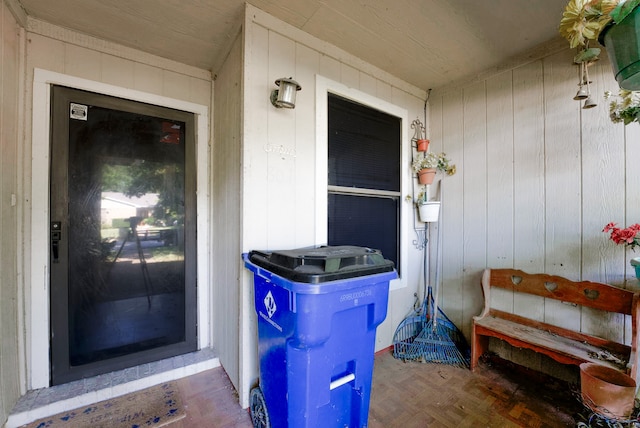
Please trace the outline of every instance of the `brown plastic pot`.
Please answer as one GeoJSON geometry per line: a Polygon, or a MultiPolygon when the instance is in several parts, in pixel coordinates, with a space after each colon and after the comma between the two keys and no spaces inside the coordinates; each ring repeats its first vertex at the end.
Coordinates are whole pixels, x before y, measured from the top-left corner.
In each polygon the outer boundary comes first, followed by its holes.
{"type": "Polygon", "coordinates": [[[420,184],[432,184],[434,180],[436,172],[436,169],[428,168],[430,169],[423,169],[418,172],[418,179],[420,184]]]}
{"type": "Polygon", "coordinates": [[[430,141],[427,139],[418,139],[416,145],[418,153],[419,152],[425,152],[429,149],[428,148],[430,141]]]}
{"type": "Polygon", "coordinates": [[[594,363],[581,363],[580,368],[581,394],[583,403],[593,411],[608,418],[619,419],[617,420],[628,419],[634,407],[634,403],[636,387],[636,381],[629,376],[609,367],[594,363]]]}

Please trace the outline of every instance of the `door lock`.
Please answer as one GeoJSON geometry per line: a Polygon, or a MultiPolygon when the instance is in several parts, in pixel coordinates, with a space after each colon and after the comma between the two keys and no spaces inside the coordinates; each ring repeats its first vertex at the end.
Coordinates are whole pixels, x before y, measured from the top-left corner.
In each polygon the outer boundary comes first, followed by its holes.
{"type": "Polygon", "coordinates": [[[61,221],[52,221],[51,224],[51,232],[50,230],[51,237],[52,255],[52,259],[53,263],[59,263],[59,243],[61,240],[61,221]]]}

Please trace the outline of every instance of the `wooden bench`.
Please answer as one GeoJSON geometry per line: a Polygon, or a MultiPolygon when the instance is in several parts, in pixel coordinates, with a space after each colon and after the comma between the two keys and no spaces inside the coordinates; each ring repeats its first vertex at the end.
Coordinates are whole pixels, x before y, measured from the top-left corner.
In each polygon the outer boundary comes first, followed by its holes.
{"type": "MultiPolygon", "coordinates": [[[[639,294],[606,284],[586,281],[574,282],[562,277],[543,274],[529,274],[520,270],[506,269],[485,269],[482,279],[482,288],[484,295],[484,311],[473,319],[471,361],[471,371],[476,368],[480,356],[488,350],[490,336],[500,339],[515,347],[529,349],[548,356],[561,363],[578,365],[584,362],[593,362],[617,369],[636,379],[636,367],[637,337],[639,317],[639,294]],[[570,305],[596,309],[610,313],[627,315],[631,317],[631,338],[629,345],[549,324],[522,316],[492,308],[491,291],[497,288],[557,300],[570,305]]],[[[622,325],[619,329],[624,330],[624,316],[608,314],[619,318],[622,325]]],[[[543,300],[539,299],[541,305],[543,300]]]]}

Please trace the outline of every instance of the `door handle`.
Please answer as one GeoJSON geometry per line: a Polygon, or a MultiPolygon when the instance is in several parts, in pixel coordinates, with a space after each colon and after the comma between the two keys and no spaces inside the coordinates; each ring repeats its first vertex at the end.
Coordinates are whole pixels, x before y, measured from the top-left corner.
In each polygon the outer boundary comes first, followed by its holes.
{"type": "Polygon", "coordinates": [[[52,255],[52,259],[53,263],[59,263],[59,243],[61,240],[61,221],[51,221],[51,237],[52,255]]]}

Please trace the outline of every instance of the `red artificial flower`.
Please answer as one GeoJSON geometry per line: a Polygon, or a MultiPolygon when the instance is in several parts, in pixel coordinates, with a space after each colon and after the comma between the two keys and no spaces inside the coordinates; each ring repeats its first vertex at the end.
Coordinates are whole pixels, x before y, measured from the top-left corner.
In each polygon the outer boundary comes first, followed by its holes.
{"type": "Polygon", "coordinates": [[[634,251],[636,246],[640,246],[640,238],[637,237],[640,231],[640,224],[634,224],[626,228],[622,229],[616,227],[616,223],[610,222],[603,228],[603,232],[610,233],[610,238],[614,243],[619,244],[624,244],[630,247],[634,251]]]}

